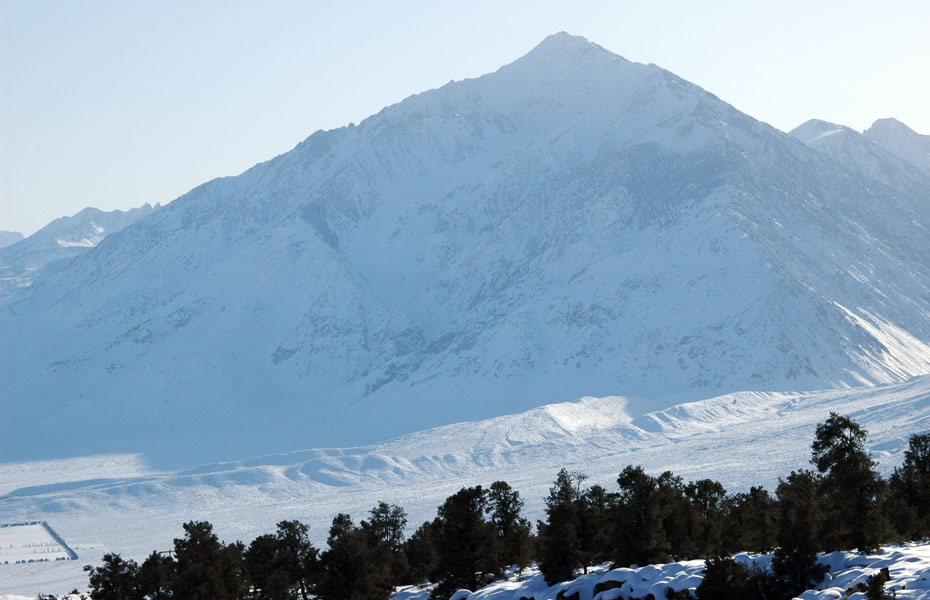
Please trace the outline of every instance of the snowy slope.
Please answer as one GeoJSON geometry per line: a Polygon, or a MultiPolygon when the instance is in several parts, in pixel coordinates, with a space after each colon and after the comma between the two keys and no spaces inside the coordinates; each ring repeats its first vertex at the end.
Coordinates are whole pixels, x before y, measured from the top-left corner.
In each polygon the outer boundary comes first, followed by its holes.
{"type": "Polygon", "coordinates": [[[811,119],[788,133],[809,146],[829,156],[843,165],[883,184],[892,188],[906,188],[913,194],[930,199],[930,173],[921,170],[868,137],[847,127],[815,119],[811,119]]]}
{"type": "Polygon", "coordinates": [[[885,187],[746,115],[658,66],[632,63],[580,38],[559,33],[495,73],[410,97],[355,126],[314,134],[290,151],[235,177],[211,181],[126,229],[32,285],[0,300],[0,395],[0,461],[108,453],[143,453],[160,469],[298,448],[363,444],[446,423],[490,417],[585,395],[649,397],[657,409],[672,402],[741,390],[798,390],[895,382],[930,372],[930,203],[905,189],[885,187]]]}
{"type": "Polygon", "coordinates": [[[24,238],[23,234],[18,232],[0,230],[0,248],[3,248],[18,242],[24,238]]]}
{"type": "Polygon", "coordinates": [[[71,469],[73,461],[0,466],[1,481],[0,522],[42,519],[48,521],[81,558],[78,562],[37,566],[20,565],[3,572],[7,592],[16,593],[69,590],[85,580],[79,567],[113,550],[141,560],[153,549],[167,549],[186,519],[210,519],[221,538],[247,540],[271,530],[280,519],[297,518],[309,523],[316,543],[323,543],[333,515],[346,511],[360,519],[379,499],[400,504],[408,510],[412,527],[434,516],[436,507],[459,487],[507,480],[527,501],[527,515],[534,520],[543,516],[543,500],[559,467],[582,471],[611,491],[617,475],[627,464],[640,464],[653,474],[669,469],[689,480],[708,477],[720,480],[730,492],[761,484],[773,491],[778,477],[796,469],[809,467],[810,446],[816,426],[834,410],[853,417],[869,431],[867,446],[885,475],[901,463],[909,435],[930,431],[930,376],[904,383],[867,389],[810,393],[738,393],[652,410],[649,402],[616,397],[592,398],[541,407],[517,415],[445,426],[367,447],[316,449],[208,465],[180,472],[145,472],[142,464],[136,477],[126,477],[126,465],[114,463],[112,457],[99,457],[96,473],[86,470],[69,481],[56,474],[56,468],[71,469]],[[28,484],[21,477],[23,468],[34,473],[28,484]]]}
{"type": "Polygon", "coordinates": [[[73,216],[59,218],[25,239],[19,234],[19,240],[0,248],[0,296],[13,288],[31,285],[38,271],[47,265],[61,261],[65,262],[92,249],[108,235],[119,231],[151,213],[156,208],[147,204],[127,211],[116,210],[107,212],[92,208],[86,208],[73,216]]]}
{"type": "Polygon", "coordinates": [[[903,123],[893,118],[878,119],[864,134],[867,137],[894,154],[916,166],[924,172],[930,174],[930,135],[923,135],[916,132],[903,123]]]}

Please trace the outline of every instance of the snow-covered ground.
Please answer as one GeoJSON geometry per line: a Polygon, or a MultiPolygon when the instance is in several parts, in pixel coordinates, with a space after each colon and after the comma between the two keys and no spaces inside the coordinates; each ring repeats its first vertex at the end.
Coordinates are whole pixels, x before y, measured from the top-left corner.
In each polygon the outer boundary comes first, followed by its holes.
{"type": "Polygon", "coordinates": [[[71,559],[71,554],[55,539],[46,526],[38,522],[31,522],[18,524],[0,524],[0,565],[5,566],[9,564],[66,560],[71,559]]]}
{"type": "MultiPolygon", "coordinates": [[[[322,545],[332,517],[346,511],[359,520],[379,499],[406,507],[413,527],[435,515],[436,506],[462,486],[506,480],[525,497],[527,516],[534,520],[543,516],[543,500],[559,468],[585,471],[593,482],[615,490],[615,477],[627,464],[640,464],[653,473],[668,469],[688,479],[708,477],[720,480],[730,492],[761,484],[773,490],[779,476],[807,466],[815,427],[834,411],[853,417],[869,431],[868,447],[886,475],[900,463],[909,435],[930,431],[930,376],[900,384],[871,388],[802,393],[738,393],[676,405],[660,411],[650,410],[650,401],[616,397],[596,398],[545,406],[515,415],[445,426],[366,447],[309,450],[265,456],[168,473],[145,472],[143,463],[115,463],[125,469],[137,464],[139,476],[66,482],[57,479],[43,486],[42,472],[59,479],[54,463],[38,463],[34,485],[10,491],[0,500],[0,522],[47,519],[80,556],[82,560],[36,565],[11,565],[4,570],[0,591],[11,593],[63,592],[87,583],[81,565],[98,562],[105,551],[141,560],[153,550],[168,550],[186,520],[211,520],[222,539],[247,541],[272,530],[281,519],[299,519],[309,524],[316,544],[322,545]]],[[[25,476],[28,465],[0,465],[0,481],[10,472],[25,476]]],[[[113,466],[112,457],[100,457],[102,464],[113,466]]]]}
{"type": "MultiPolygon", "coordinates": [[[[609,570],[606,566],[596,568],[572,581],[549,586],[535,568],[525,571],[523,580],[510,573],[507,579],[494,583],[473,592],[463,590],[453,595],[452,600],[519,600],[524,597],[539,600],[555,600],[561,592],[565,598],[576,595],[576,600],[628,600],[632,598],[644,598],[650,594],[657,599],[665,598],[668,590],[678,591],[689,590],[693,593],[702,580],[703,560],[609,570]]],[[[798,597],[804,600],[838,600],[845,596],[850,600],[863,600],[866,594],[859,592],[846,596],[846,592],[885,568],[889,569],[891,580],[886,583],[886,592],[895,591],[898,600],[930,600],[930,542],[886,546],[876,555],[838,552],[822,555],[819,561],[830,566],[828,575],[815,589],[804,592],[798,597]]],[[[393,595],[393,600],[428,600],[431,588],[404,588],[393,595]]],[[[768,568],[771,562],[771,555],[735,555],[737,562],[768,568]]]]}
{"type": "MultiPolygon", "coordinates": [[[[704,561],[697,560],[632,568],[610,569],[605,565],[591,569],[588,574],[580,576],[575,580],[548,586],[535,566],[525,569],[521,576],[509,571],[505,578],[476,591],[462,590],[453,595],[452,600],[519,600],[524,597],[539,600],[555,600],[561,592],[565,598],[577,594],[577,600],[626,600],[646,597],[650,594],[657,599],[665,598],[667,590],[679,591],[689,590],[693,593],[702,581],[704,561]]],[[[898,600],[930,600],[930,541],[884,546],[878,554],[865,554],[838,552],[821,555],[819,561],[829,566],[829,573],[817,587],[800,594],[801,600],[838,600],[845,597],[849,600],[864,600],[866,594],[859,592],[847,595],[848,590],[866,582],[869,577],[887,567],[891,578],[885,585],[887,594],[894,591],[898,600]]],[[[432,586],[412,586],[397,589],[391,600],[428,600],[432,586]]],[[[739,554],[734,557],[737,562],[769,568],[772,556],[739,554]]],[[[31,600],[35,597],[0,593],[0,600],[31,600]]]]}

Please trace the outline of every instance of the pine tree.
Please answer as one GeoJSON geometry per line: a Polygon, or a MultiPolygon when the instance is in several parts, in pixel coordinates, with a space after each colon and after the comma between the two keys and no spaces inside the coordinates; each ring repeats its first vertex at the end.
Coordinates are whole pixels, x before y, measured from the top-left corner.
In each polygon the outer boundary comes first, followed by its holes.
{"type": "Polygon", "coordinates": [[[518,491],[512,489],[510,485],[503,481],[493,482],[488,491],[488,502],[486,510],[491,522],[496,530],[499,552],[497,564],[499,568],[515,566],[521,572],[529,563],[530,548],[529,544],[531,526],[529,521],[521,516],[524,503],[518,491]]]}
{"type": "Polygon", "coordinates": [[[308,600],[315,581],[320,574],[319,555],[318,551],[309,540],[309,527],[297,520],[289,521],[285,520],[278,523],[275,536],[279,547],[279,557],[278,568],[285,572],[289,581],[295,584],[302,600],[308,600]]]}
{"type": "Polygon", "coordinates": [[[438,554],[434,542],[435,533],[439,527],[438,519],[432,522],[424,522],[404,544],[404,553],[407,559],[409,569],[406,579],[406,583],[413,584],[420,584],[427,580],[437,581],[438,554]]]}
{"type": "Polygon", "coordinates": [[[309,541],[307,526],[297,521],[281,521],[275,534],[267,534],[257,537],[250,545],[244,555],[244,566],[255,597],[261,600],[290,600],[298,597],[302,600],[307,600],[318,569],[317,551],[309,541]]]}
{"type": "Polygon", "coordinates": [[[827,566],[817,563],[817,554],[823,519],[821,507],[820,478],[809,471],[791,472],[787,479],[781,480],[776,491],[777,501],[778,546],[773,556],[773,571],[782,589],[782,597],[790,598],[820,582],[827,570],[827,566]]]}
{"type": "Polygon", "coordinates": [[[579,513],[581,494],[580,488],[585,476],[578,473],[571,474],[564,468],[559,472],[546,500],[547,522],[538,524],[541,559],[540,570],[549,586],[572,578],[574,570],[583,566],[580,531],[581,525],[579,513]]]}
{"type": "Polygon", "coordinates": [[[437,575],[440,580],[433,593],[433,598],[446,598],[459,588],[474,590],[500,574],[497,558],[498,554],[497,535],[493,524],[486,521],[484,515],[487,509],[488,492],[480,486],[463,488],[448,498],[438,509],[435,545],[438,557],[437,575]]]}
{"type": "Polygon", "coordinates": [[[754,486],[747,492],[735,494],[727,498],[723,526],[723,546],[726,552],[748,551],[753,552],[766,552],[775,546],[775,501],[764,488],[754,486]]]}
{"type": "Polygon", "coordinates": [[[142,595],[139,589],[137,579],[139,568],[136,562],[132,560],[125,561],[119,554],[109,553],[104,555],[102,560],[103,564],[99,567],[85,566],[83,570],[89,573],[90,596],[94,600],[142,600],[142,595]]]}
{"type": "Polygon", "coordinates": [[[726,492],[723,486],[718,482],[706,479],[688,483],[684,490],[685,496],[688,500],[687,518],[688,522],[688,550],[685,554],[691,558],[715,555],[721,553],[724,504],[726,492]]]}
{"type": "Polygon", "coordinates": [[[407,558],[403,551],[404,537],[403,531],[407,524],[407,516],[405,511],[402,507],[395,505],[390,505],[382,501],[370,511],[370,519],[361,521],[361,528],[369,537],[369,544],[377,560],[387,564],[391,574],[391,582],[397,582],[404,578],[409,569],[407,558]]]}
{"type": "Polygon", "coordinates": [[[176,573],[176,563],[170,556],[161,554],[153,551],[140,566],[137,578],[142,595],[149,600],[159,600],[171,597],[171,583],[176,573]]]}
{"type": "Polygon", "coordinates": [[[235,600],[243,589],[242,558],[244,547],[239,543],[225,545],[221,543],[213,532],[212,525],[207,521],[193,522],[183,524],[185,536],[174,540],[174,551],[177,563],[176,573],[171,586],[173,596],[192,600],[235,600]]]}
{"type": "Polygon", "coordinates": [[[705,560],[705,566],[704,575],[701,583],[696,590],[698,598],[714,600],[765,600],[778,598],[771,576],[760,569],[743,565],[736,562],[729,556],[714,556],[705,560]]]}
{"type": "Polygon", "coordinates": [[[930,537],[930,484],[930,433],[912,435],[909,440],[909,445],[905,453],[905,458],[901,467],[896,468],[890,479],[891,500],[896,528],[903,535],[911,539],[930,537]]]}
{"type": "Polygon", "coordinates": [[[847,417],[832,412],[827,420],[817,426],[812,452],[811,461],[822,475],[823,494],[827,510],[827,525],[824,530],[827,549],[846,550],[857,548],[861,551],[876,549],[888,529],[880,510],[884,489],[884,482],[875,469],[875,465],[864,448],[867,432],[856,423],[847,417]]]}
{"type": "Polygon", "coordinates": [[[612,508],[615,500],[615,494],[610,494],[601,485],[594,485],[581,492],[579,515],[580,551],[583,570],[586,574],[588,567],[608,561],[610,557],[610,541],[612,508]]]}
{"type": "Polygon", "coordinates": [[[327,541],[328,549],[322,554],[321,561],[322,572],[315,591],[321,600],[386,600],[392,589],[390,566],[379,560],[370,543],[370,535],[354,525],[350,516],[346,514],[339,514],[333,520],[327,541]]]}
{"type": "Polygon", "coordinates": [[[668,531],[683,528],[681,517],[683,496],[680,479],[667,472],[658,477],[649,476],[642,467],[627,466],[620,474],[617,481],[620,488],[613,512],[613,536],[614,542],[611,557],[615,564],[623,566],[667,562],[676,547],[681,545],[681,535],[670,536],[668,531]]]}
{"type": "Polygon", "coordinates": [[[265,534],[259,536],[252,541],[244,554],[244,564],[246,575],[253,592],[253,597],[259,600],[291,600],[296,596],[292,593],[293,585],[286,573],[280,568],[279,545],[276,537],[272,534],[265,534]]]}

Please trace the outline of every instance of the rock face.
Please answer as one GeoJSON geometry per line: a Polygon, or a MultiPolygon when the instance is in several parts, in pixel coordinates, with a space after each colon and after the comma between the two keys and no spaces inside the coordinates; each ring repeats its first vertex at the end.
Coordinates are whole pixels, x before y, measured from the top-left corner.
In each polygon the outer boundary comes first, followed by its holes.
{"type": "Polygon", "coordinates": [[[449,422],[483,418],[588,395],[635,394],[663,401],[742,390],[811,389],[898,381],[930,371],[930,203],[921,187],[876,180],[767,126],[659,67],[629,62],[583,39],[559,33],[495,73],[410,97],[355,126],[313,134],[297,147],[240,175],[206,183],[35,282],[0,299],[0,396],[0,459],[110,452],[146,452],[157,464],[178,465],[298,448],[364,443],[449,422]]]}

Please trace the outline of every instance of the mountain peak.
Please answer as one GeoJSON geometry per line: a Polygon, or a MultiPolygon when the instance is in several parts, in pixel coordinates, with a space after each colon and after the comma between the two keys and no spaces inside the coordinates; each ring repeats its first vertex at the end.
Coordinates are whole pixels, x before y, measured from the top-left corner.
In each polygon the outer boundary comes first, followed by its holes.
{"type": "Polygon", "coordinates": [[[876,120],[872,125],[869,130],[874,130],[878,131],[883,130],[896,130],[916,133],[904,123],[897,119],[892,117],[882,118],[876,120]]]}
{"type": "Polygon", "coordinates": [[[925,173],[930,174],[930,135],[921,135],[902,122],[893,118],[877,119],[870,128],[864,132],[865,136],[892,153],[916,166],[925,173]]]}
{"type": "Polygon", "coordinates": [[[580,59],[588,59],[598,56],[616,59],[623,58],[611,52],[581,36],[572,35],[563,31],[548,36],[528,53],[524,58],[531,58],[566,60],[572,61],[580,59]]]}
{"type": "Polygon", "coordinates": [[[787,134],[793,137],[808,145],[822,137],[841,133],[845,131],[851,131],[848,127],[819,119],[810,119],[792,130],[787,134]]]}

